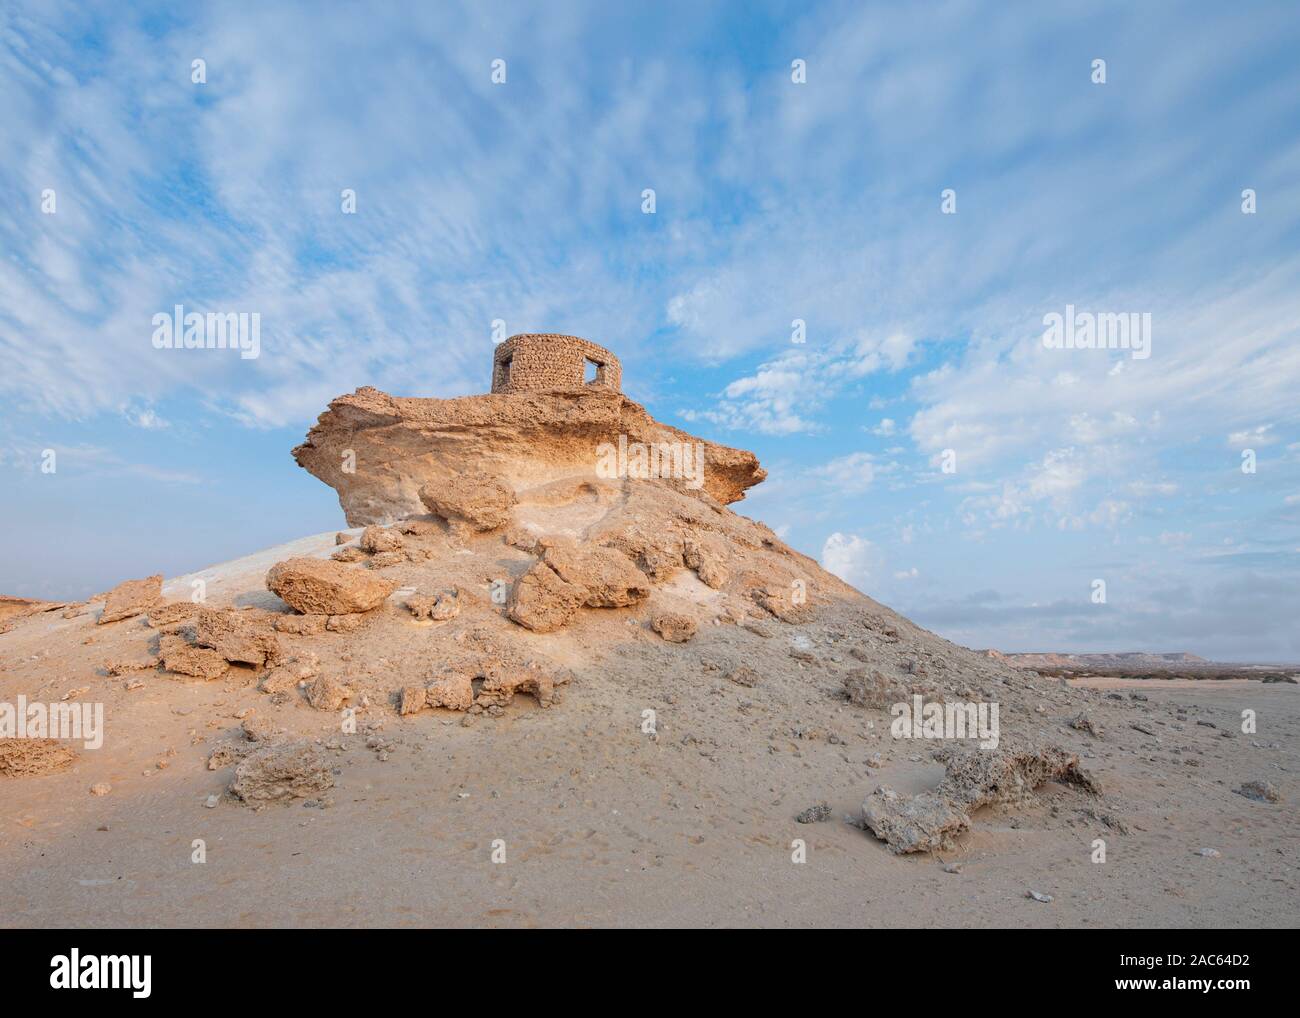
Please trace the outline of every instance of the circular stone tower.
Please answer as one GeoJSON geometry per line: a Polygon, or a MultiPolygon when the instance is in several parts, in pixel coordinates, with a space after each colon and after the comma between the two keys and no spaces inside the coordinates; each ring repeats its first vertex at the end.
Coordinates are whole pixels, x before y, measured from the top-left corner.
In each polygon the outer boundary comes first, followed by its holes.
{"type": "Polygon", "coordinates": [[[599,386],[621,393],[621,366],[617,357],[609,350],[579,337],[559,334],[517,334],[502,342],[495,350],[491,392],[503,394],[547,390],[579,389],[590,386],[599,386]]]}

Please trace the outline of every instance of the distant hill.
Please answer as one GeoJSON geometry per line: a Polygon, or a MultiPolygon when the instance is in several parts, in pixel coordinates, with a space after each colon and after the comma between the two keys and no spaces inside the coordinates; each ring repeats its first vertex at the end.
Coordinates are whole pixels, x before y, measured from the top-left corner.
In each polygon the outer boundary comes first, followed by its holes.
{"type": "Polygon", "coordinates": [[[1186,665],[1209,664],[1208,660],[1188,652],[1178,652],[1158,654],[1139,652],[1065,654],[1059,653],[1004,653],[991,649],[980,652],[988,657],[1025,668],[1063,668],[1100,670],[1118,668],[1128,669],[1141,668],[1156,668],[1186,665]]]}

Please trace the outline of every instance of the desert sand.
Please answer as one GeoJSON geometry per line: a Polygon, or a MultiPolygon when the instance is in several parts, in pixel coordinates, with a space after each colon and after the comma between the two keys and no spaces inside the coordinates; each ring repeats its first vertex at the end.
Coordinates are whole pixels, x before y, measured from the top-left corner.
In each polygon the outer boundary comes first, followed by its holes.
{"type": "Polygon", "coordinates": [[[1279,927],[1293,925],[1297,895],[1296,756],[1300,686],[1282,684],[1059,681],[947,642],[854,590],[730,507],[765,475],[751,454],[703,443],[712,478],[600,476],[591,468],[602,441],[691,442],[618,393],[597,388],[402,402],[368,389],[335,401],[294,456],[337,489],[351,529],[319,534],[180,577],[140,577],[83,605],[27,605],[10,613],[0,640],[0,702],[102,703],[104,745],[56,755],[0,744],[0,924],[7,926],[496,926],[1279,927]],[[995,703],[1001,712],[998,746],[891,735],[891,706],[918,697],[929,703],[995,703]],[[352,449],[357,469],[334,471],[352,449]]]}

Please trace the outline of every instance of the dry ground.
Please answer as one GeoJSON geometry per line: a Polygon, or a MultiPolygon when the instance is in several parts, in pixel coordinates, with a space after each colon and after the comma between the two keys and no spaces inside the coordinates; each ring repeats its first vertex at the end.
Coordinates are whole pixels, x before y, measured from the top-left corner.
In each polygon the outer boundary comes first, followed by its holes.
{"type": "MultiPolygon", "coordinates": [[[[767,624],[767,638],[738,626],[707,626],[687,645],[663,643],[637,608],[590,614],[560,636],[534,637],[575,672],[562,702],[547,711],[520,697],[499,717],[474,720],[436,710],[401,719],[385,704],[365,713],[361,734],[341,736],[337,718],[293,703],[274,707],[246,681],[182,682],[151,670],[132,693],[100,666],[142,642],[143,619],[96,627],[93,616],[42,615],[0,637],[0,702],[91,686],[80,698],[104,701],[108,722],[106,744],[57,774],[0,780],[0,926],[617,926],[1294,927],[1297,913],[1297,748],[1300,744],[1300,687],[1249,682],[1121,683],[1122,689],[1070,689],[1028,673],[1006,689],[1008,719],[1028,718],[1056,743],[1079,752],[1106,789],[1105,802],[1050,784],[1027,807],[982,809],[972,830],[945,856],[897,856],[851,823],[867,793],[881,783],[909,793],[932,786],[943,773],[926,744],[891,740],[887,715],[851,706],[838,694],[861,607],[847,604],[826,609],[809,625],[767,624]],[[224,796],[213,809],[204,800],[228,786],[232,771],[205,768],[212,747],[238,730],[237,713],[251,707],[296,733],[335,744],[336,786],[327,805],[273,807],[256,812],[224,796]],[[1232,790],[1257,778],[1280,788],[1281,803],[1253,802],[1232,790]],[[723,677],[734,663],[749,663],[763,678],[751,689],[723,677]],[[1099,739],[1067,726],[1082,703],[1103,731],[1099,739]],[[796,824],[795,814],[823,800],[833,808],[825,823],[796,824]],[[1234,737],[1244,708],[1257,712],[1259,733],[1234,737]],[[367,749],[371,723],[391,748],[367,749]],[[806,863],[791,862],[793,840],[806,841],[806,863]],[[1095,838],[1106,840],[1106,863],[1091,862],[1095,838]],[[206,842],[206,863],[191,862],[195,838],[206,842]],[[641,731],[646,709],[656,713],[657,735],[641,731]],[[106,797],[87,794],[97,781],[113,786],[106,797]],[[1048,905],[1026,898],[1030,889],[1055,897],[1048,905]],[[504,841],[505,863],[491,861],[496,841],[504,841]]],[[[287,554],[284,547],[206,574],[212,596],[230,603],[253,597],[268,564],[287,554]]],[[[411,622],[405,653],[436,655],[437,627],[411,622]]],[[[332,534],[295,542],[292,553],[327,554],[332,534]]],[[[168,596],[186,597],[189,577],[170,582],[168,596]]]]}

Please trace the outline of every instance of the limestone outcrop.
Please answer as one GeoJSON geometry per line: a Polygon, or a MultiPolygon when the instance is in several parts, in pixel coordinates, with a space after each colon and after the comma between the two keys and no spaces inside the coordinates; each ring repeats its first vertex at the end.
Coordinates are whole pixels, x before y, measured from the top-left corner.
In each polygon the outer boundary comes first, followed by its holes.
{"type": "Polygon", "coordinates": [[[736,501],[766,476],[753,453],[709,442],[655,421],[643,407],[606,386],[579,389],[494,394],[448,399],[394,397],[369,386],[334,399],[293,455],[298,464],[335,489],[350,526],[389,524],[427,512],[419,493],[449,491],[456,478],[469,469],[487,474],[517,492],[562,478],[597,477],[602,465],[635,469],[637,450],[663,446],[702,454],[703,476],[699,483],[685,477],[672,482],[682,491],[726,505],[736,501]]]}

